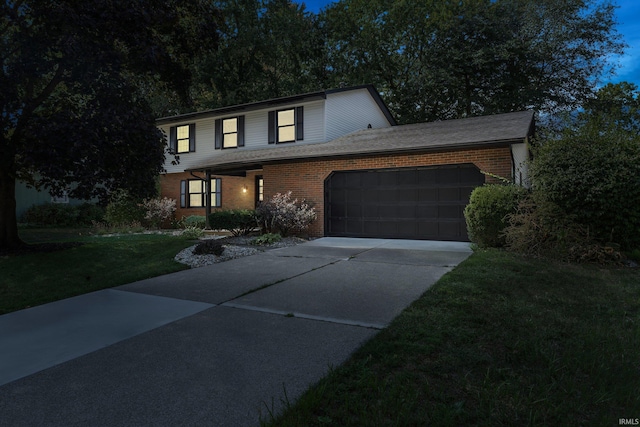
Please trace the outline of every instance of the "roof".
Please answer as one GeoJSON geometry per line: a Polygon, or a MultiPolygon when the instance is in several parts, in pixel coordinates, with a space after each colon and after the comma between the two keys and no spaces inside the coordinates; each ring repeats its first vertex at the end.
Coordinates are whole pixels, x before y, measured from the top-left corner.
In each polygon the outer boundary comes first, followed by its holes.
{"type": "Polygon", "coordinates": [[[156,124],[160,125],[225,115],[234,113],[251,111],[284,105],[324,99],[330,94],[364,89],[368,90],[370,94],[391,125],[395,125],[396,121],[374,86],[369,84],[350,87],[326,90],[291,96],[276,98],[252,103],[242,104],[219,108],[215,109],[160,118],[156,120],[156,124]]]}
{"type": "Polygon", "coordinates": [[[348,157],[448,150],[506,145],[524,142],[533,132],[534,115],[532,111],[510,113],[443,121],[423,123],[357,131],[325,143],[273,146],[266,147],[262,149],[221,151],[202,164],[189,170],[193,171],[211,169],[215,174],[258,167],[264,164],[290,161],[294,160],[339,157],[348,157]]]}

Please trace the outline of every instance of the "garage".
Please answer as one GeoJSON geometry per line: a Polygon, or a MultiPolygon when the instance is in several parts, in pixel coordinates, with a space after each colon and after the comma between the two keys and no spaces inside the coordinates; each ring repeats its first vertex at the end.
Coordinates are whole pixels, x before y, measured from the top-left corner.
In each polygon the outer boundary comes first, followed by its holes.
{"type": "Polygon", "coordinates": [[[457,164],[452,165],[412,168],[381,169],[332,172],[324,182],[325,196],[325,232],[326,236],[389,238],[459,241],[469,241],[463,212],[468,203],[471,190],[485,183],[485,177],[474,164],[457,164]]]}

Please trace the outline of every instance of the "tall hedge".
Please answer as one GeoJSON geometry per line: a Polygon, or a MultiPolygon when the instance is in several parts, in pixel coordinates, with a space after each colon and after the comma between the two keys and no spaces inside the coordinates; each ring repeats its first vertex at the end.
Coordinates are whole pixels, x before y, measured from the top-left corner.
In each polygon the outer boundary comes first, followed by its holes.
{"type": "Polygon", "coordinates": [[[527,189],[514,185],[489,184],[477,188],[471,193],[470,200],[464,211],[469,237],[471,241],[482,247],[501,247],[505,245],[505,238],[502,231],[508,226],[507,215],[514,212],[520,200],[527,194],[527,189]]]}
{"type": "Polygon", "coordinates": [[[532,167],[534,189],[542,199],[553,203],[578,222],[588,228],[590,235],[602,243],[614,242],[621,245],[622,249],[634,249],[640,247],[640,138],[629,138],[629,135],[621,132],[602,132],[595,129],[590,129],[581,132],[567,133],[559,139],[548,141],[536,150],[532,167]]]}

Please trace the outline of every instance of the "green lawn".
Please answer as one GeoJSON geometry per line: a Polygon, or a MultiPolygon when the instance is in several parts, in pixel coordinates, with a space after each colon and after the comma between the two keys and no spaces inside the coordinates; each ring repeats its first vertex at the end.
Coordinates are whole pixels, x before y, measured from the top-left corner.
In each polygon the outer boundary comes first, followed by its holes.
{"type": "Polygon", "coordinates": [[[75,241],[82,242],[82,246],[54,252],[38,253],[0,258],[0,315],[21,309],[61,299],[181,270],[187,267],[172,260],[179,251],[194,243],[182,238],[159,235],[130,235],[115,237],[90,236],[87,230],[50,229],[40,230],[28,230],[21,230],[21,236],[27,243],[42,243],[75,241]]]}
{"type": "Polygon", "coordinates": [[[619,418],[640,418],[640,270],[576,266],[529,259],[494,250],[477,252],[441,280],[385,329],[355,353],[351,359],[313,387],[280,417],[264,424],[275,426],[442,426],[476,425],[489,426],[538,425],[564,426],[576,425],[618,425],[619,418]]]}

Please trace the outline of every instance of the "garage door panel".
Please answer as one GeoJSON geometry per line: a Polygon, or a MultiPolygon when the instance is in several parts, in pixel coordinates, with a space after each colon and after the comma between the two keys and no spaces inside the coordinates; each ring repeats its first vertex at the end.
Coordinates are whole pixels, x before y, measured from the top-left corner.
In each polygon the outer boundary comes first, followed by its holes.
{"type": "Polygon", "coordinates": [[[346,207],[346,216],[350,218],[362,218],[363,216],[363,208],[362,204],[353,203],[349,203],[346,207]]]}
{"type": "Polygon", "coordinates": [[[346,180],[346,186],[349,188],[360,188],[362,185],[362,174],[348,174],[346,180]]]}
{"type": "Polygon", "coordinates": [[[410,168],[390,170],[335,172],[325,182],[326,198],[325,202],[326,226],[326,235],[337,236],[432,239],[437,240],[468,240],[463,212],[473,188],[484,183],[484,177],[474,165],[466,164],[419,168],[410,168]]]}
{"type": "Polygon", "coordinates": [[[453,201],[459,201],[460,199],[460,193],[459,188],[455,187],[456,188],[442,188],[438,189],[438,200],[442,202],[453,201]]]}
{"type": "Polygon", "coordinates": [[[397,190],[396,195],[398,201],[403,202],[410,202],[415,203],[416,200],[418,200],[418,193],[417,189],[405,189],[401,187],[397,190]]]}
{"type": "Polygon", "coordinates": [[[346,217],[347,212],[346,208],[346,204],[340,203],[333,203],[331,207],[330,216],[331,217],[346,217]]]}
{"type": "Polygon", "coordinates": [[[459,222],[450,222],[441,221],[439,224],[439,233],[444,239],[453,240],[462,238],[461,228],[459,222]]]}
{"type": "Polygon", "coordinates": [[[455,182],[455,183],[459,182],[460,176],[459,172],[457,168],[442,168],[437,170],[437,177],[436,184],[443,184],[448,185],[455,182]]]}
{"type": "Polygon", "coordinates": [[[347,220],[346,223],[346,227],[347,231],[351,234],[359,235],[363,233],[363,221],[359,220],[347,220]]]}
{"type": "Polygon", "coordinates": [[[438,207],[438,218],[442,220],[449,219],[460,219],[460,210],[458,206],[452,206],[442,205],[438,207]]]}
{"type": "Polygon", "coordinates": [[[438,218],[438,206],[436,205],[429,205],[425,206],[418,206],[417,209],[417,214],[419,218],[438,218]]]}

